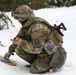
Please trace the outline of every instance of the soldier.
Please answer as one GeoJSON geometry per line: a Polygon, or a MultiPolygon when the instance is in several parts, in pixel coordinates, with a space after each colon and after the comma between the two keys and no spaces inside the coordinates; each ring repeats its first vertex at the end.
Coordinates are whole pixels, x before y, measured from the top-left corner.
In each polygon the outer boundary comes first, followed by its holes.
{"type": "Polygon", "coordinates": [[[29,6],[25,5],[22,5],[18,7],[12,11],[12,16],[21,23],[22,27],[17,35],[14,39],[13,43],[9,48],[8,52],[5,53],[4,58],[8,58],[12,55],[14,54],[12,53],[16,52],[17,55],[29,63],[30,63],[30,72],[36,74],[45,73],[49,71],[51,68],[54,72],[54,70],[58,70],[59,69],[64,65],[66,58],[66,52],[64,48],[62,46],[63,41],[62,37],[54,27],[49,24],[48,22],[41,18],[35,16],[33,11],[29,6]],[[50,25],[50,27],[48,26],[50,25]]]}

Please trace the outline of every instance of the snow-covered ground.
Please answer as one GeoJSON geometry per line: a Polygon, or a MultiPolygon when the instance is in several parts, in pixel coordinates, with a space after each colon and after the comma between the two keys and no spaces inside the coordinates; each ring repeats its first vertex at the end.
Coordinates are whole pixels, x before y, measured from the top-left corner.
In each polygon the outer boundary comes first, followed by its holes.
{"type": "MultiPolygon", "coordinates": [[[[71,6],[73,7],[68,7],[56,8],[52,9],[54,8],[47,8],[38,10],[34,10],[34,11],[36,15],[36,16],[41,17],[48,21],[51,25],[57,24],[58,25],[62,22],[64,23],[67,29],[67,31],[64,31],[64,35],[63,37],[64,41],[63,46],[66,50],[67,52],[67,59],[64,65],[60,71],[56,72],[51,72],[51,71],[47,73],[43,74],[46,75],[76,75],[76,58],[75,60],[76,54],[76,49],[75,51],[76,47],[75,45],[76,41],[76,32],[75,34],[76,30],[76,25],[75,27],[76,23],[76,6],[71,6]]],[[[15,55],[10,57],[10,59],[12,59],[16,61],[17,62],[17,66],[9,66],[0,62],[0,75],[24,75],[29,74],[27,75],[32,75],[29,71],[30,69],[24,66],[27,64],[29,64],[20,58],[15,54],[15,55]]],[[[4,55],[6,51],[7,53],[8,49],[8,48],[12,42],[11,43],[10,39],[13,39],[18,32],[21,26],[17,21],[10,16],[10,13],[8,13],[9,16],[12,20],[15,26],[15,28],[14,28],[10,26],[10,27],[9,31],[8,29],[0,30],[0,39],[1,43],[5,45],[5,47],[1,47],[0,45],[0,55],[4,55]]],[[[38,73],[37,75],[39,75],[38,73]]]]}

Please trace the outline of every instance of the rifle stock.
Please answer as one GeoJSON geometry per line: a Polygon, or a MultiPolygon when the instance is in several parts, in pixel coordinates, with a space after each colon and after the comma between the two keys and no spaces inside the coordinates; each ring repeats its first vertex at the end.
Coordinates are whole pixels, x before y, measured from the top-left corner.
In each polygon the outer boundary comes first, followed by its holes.
{"type": "Polygon", "coordinates": [[[61,23],[58,27],[55,23],[54,25],[55,29],[59,32],[59,35],[60,33],[63,37],[64,35],[61,31],[60,29],[62,29],[66,31],[67,29],[64,24],[65,23],[61,23]]]}

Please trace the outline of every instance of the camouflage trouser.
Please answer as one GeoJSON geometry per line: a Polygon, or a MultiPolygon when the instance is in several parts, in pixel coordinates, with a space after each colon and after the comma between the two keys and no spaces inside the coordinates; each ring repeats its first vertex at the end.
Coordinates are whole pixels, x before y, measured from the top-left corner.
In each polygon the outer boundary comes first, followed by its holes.
{"type": "Polygon", "coordinates": [[[15,50],[16,54],[23,59],[29,63],[32,64],[35,59],[36,59],[37,55],[33,54],[35,55],[31,54],[30,54],[26,52],[19,46],[17,46],[17,48],[15,50]]]}
{"type": "Polygon", "coordinates": [[[30,72],[33,73],[44,73],[50,70],[50,69],[54,69],[53,70],[61,68],[64,64],[66,59],[66,53],[64,49],[62,47],[58,48],[58,49],[54,54],[50,55],[50,56],[44,53],[37,55],[29,54],[23,50],[19,45],[15,50],[16,53],[23,59],[31,64],[30,72]]]}

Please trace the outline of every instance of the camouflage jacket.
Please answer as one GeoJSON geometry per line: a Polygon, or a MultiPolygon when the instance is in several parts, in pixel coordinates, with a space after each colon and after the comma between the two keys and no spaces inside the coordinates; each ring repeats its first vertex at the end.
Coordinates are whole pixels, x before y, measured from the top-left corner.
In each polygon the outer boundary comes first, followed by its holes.
{"type": "Polygon", "coordinates": [[[51,39],[55,44],[58,48],[61,44],[62,46],[62,41],[63,43],[61,35],[55,30],[51,28],[51,29],[46,25],[50,24],[45,21],[45,20],[38,17],[37,17],[33,19],[32,19],[24,24],[22,28],[20,30],[16,37],[20,37],[22,40],[23,38],[23,40],[20,45],[22,48],[23,49],[28,53],[33,54],[38,54],[43,52],[43,49],[45,42],[51,39]]]}

